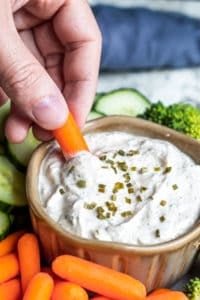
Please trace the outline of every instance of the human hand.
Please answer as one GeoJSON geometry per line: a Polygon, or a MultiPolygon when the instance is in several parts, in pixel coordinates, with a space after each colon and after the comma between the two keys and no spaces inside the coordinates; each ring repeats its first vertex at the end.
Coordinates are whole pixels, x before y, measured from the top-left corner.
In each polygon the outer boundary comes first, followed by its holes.
{"type": "Polygon", "coordinates": [[[67,118],[68,108],[74,116],[79,126],[83,126],[91,106],[95,94],[101,50],[101,36],[98,27],[86,0],[1,0],[0,19],[0,104],[4,103],[8,98],[12,99],[11,112],[6,123],[5,132],[8,139],[12,142],[21,142],[25,137],[30,126],[32,126],[34,134],[40,139],[47,140],[51,137],[50,131],[61,126],[67,118]]]}

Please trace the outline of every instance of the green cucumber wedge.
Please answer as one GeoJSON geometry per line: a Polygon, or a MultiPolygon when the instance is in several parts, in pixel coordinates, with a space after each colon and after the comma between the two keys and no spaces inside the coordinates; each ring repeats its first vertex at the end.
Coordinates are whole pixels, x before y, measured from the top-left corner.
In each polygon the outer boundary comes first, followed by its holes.
{"type": "Polygon", "coordinates": [[[118,89],[110,92],[103,95],[98,99],[97,99],[96,103],[94,107],[94,110],[100,113],[107,115],[126,115],[135,117],[143,113],[149,106],[150,108],[150,101],[142,94],[138,91],[134,89],[128,88],[121,88],[123,89],[118,89]]]}
{"type": "Polygon", "coordinates": [[[9,160],[8,158],[2,155],[0,155],[0,202],[13,206],[25,206],[27,203],[25,189],[25,175],[18,170],[16,168],[9,160]]]}
{"type": "Polygon", "coordinates": [[[106,94],[102,92],[97,92],[94,99],[93,104],[92,110],[93,112],[93,108],[96,104],[99,99],[104,95],[106,94]]]}
{"type": "Polygon", "coordinates": [[[17,166],[26,168],[28,164],[30,158],[32,154],[35,149],[41,142],[36,139],[33,134],[31,129],[30,129],[27,136],[23,142],[18,144],[8,142],[7,144],[7,148],[9,153],[12,160],[16,165],[17,166]]]}
{"type": "Polygon", "coordinates": [[[87,120],[88,121],[99,118],[105,116],[101,113],[99,113],[97,112],[92,110],[89,114],[87,120]]]}
{"type": "Polygon", "coordinates": [[[11,226],[11,222],[9,216],[9,215],[4,212],[0,211],[0,240],[4,239],[6,235],[7,235],[9,231],[11,226]]]}
{"type": "Polygon", "coordinates": [[[4,127],[6,119],[10,111],[10,100],[8,100],[5,104],[0,107],[0,142],[3,142],[5,138],[4,131],[4,127]]]}

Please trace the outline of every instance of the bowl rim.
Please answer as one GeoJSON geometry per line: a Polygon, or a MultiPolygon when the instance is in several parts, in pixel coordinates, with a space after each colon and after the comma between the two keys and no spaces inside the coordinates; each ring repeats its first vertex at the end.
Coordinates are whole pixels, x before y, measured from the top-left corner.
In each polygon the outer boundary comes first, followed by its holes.
{"type": "MultiPolygon", "coordinates": [[[[98,240],[91,240],[80,237],[68,231],[59,225],[50,217],[48,215],[40,203],[38,193],[32,191],[37,190],[33,178],[37,178],[37,165],[41,164],[37,162],[39,154],[40,161],[41,161],[49,146],[52,141],[49,142],[43,143],[36,148],[32,155],[28,165],[26,177],[26,191],[31,214],[37,215],[38,218],[43,221],[59,235],[63,236],[71,244],[78,245],[85,248],[95,248],[96,251],[119,251],[127,253],[125,254],[139,253],[143,255],[152,255],[175,251],[190,243],[198,249],[200,240],[200,220],[187,232],[172,240],[154,245],[133,245],[128,243],[124,243],[98,240]]],[[[193,145],[200,148],[200,143],[184,134],[175,131],[167,127],[150,122],[142,119],[125,116],[114,116],[103,117],[93,120],[87,122],[82,133],[87,133],[95,124],[97,128],[101,127],[103,123],[116,122],[121,122],[125,121],[134,125],[141,127],[147,126],[153,130],[160,131],[166,140],[172,136],[179,139],[183,142],[188,142],[193,145]]]]}

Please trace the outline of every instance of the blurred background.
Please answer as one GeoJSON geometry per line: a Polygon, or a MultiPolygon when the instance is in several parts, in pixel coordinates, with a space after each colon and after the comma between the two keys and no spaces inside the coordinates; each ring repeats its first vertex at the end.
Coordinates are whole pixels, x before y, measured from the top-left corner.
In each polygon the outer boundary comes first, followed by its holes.
{"type": "Polygon", "coordinates": [[[136,88],[146,96],[153,102],[161,100],[169,104],[180,101],[188,101],[198,106],[200,105],[200,1],[184,0],[179,1],[175,0],[89,0],[102,32],[104,40],[103,46],[102,63],[98,86],[98,92],[105,92],[122,87],[129,87],[136,88]],[[112,7],[108,8],[110,4],[112,7]]]}

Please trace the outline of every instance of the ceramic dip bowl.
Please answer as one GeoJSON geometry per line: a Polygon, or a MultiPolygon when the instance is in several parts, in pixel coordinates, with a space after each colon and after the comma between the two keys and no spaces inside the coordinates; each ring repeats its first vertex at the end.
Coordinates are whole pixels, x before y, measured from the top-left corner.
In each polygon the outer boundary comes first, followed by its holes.
{"type": "MultiPolygon", "coordinates": [[[[126,241],[114,240],[109,237],[104,240],[97,238],[87,238],[78,234],[66,225],[61,225],[58,219],[53,218],[54,211],[49,215],[48,211],[44,207],[44,203],[39,191],[39,174],[41,169],[41,165],[48,153],[50,147],[54,141],[49,143],[45,143],[38,147],[32,156],[28,167],[26,185],[32,223],[34,231],[38,234],[45,257],[49,263],[58,255],[67,253],[84,258],[115,269],[128,274],[142,281],[145,285],[148,291],[160,287],[167,287],[174,283],[186,273],[193,263],[199,249],[200,235],[200,223],[198,217],[195,223],[185,232],[166,241],[158,240],[158,242],[148,243],[134,243],[126,241]]],[[[98,119],[88,122],[85,126],[83,132],[86,136],[91,133],[98,134],[105,132],[119,132],[131,134],[135,136],[161,140],[166,141],[175,146],[194,161],[196,165],[200,165],[200,143],[184,135],[162,126],[137,118],[118,116],[111,116],[98,119]]],[[[145,240],[145,232],[143,235],[143,230],[146,220],[144,219],[138,230],[141,240],[145,240]]],[[[164,216],[161,215],[160,222],[164,221],[164,216]]],[[[175,191],[177,187],[175,183],[173,187],[175,191]]],[[[121,216],[128,217],[125,214],[121,213],[121,216]]],[[[159,238],[160,232],[155,232],[159,238]]],[[[165,170],[170,171],[169,166],[165,170]]],[[[143,193],[147,189],[143,187],[143,193]]],[[[159,199],[165,199],[165,195],[159,199]]],[[[161,171],[158,167],[156,171],[161,171]]],[[[174,211],[178,213],[178,208],[174,211]]],[[[107,217],[112,215],[106,214],[107,217]]],[[[85,226],[89,228],[89,224],[85,226]]],[[[124,155],[121,150],[121,155],[124,155]]]]}

